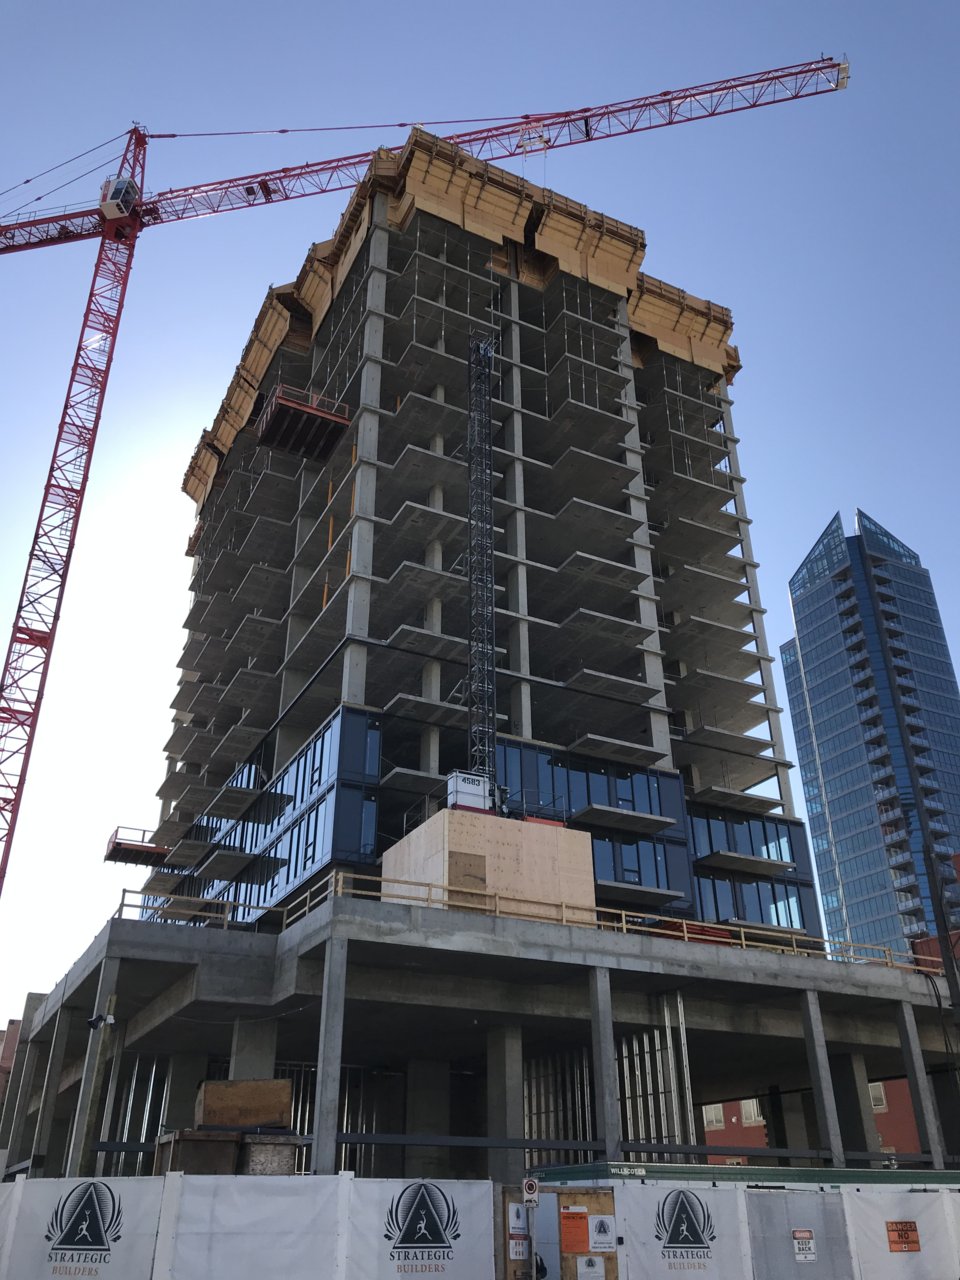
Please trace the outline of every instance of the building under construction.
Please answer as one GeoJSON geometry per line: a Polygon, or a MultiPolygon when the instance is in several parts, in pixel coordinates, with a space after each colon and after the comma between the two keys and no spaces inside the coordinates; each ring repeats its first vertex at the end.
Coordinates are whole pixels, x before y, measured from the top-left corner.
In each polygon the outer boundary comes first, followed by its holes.
{"type": "Polygon", "coordinates": [[[937,982],[885,948],[824,948],[804,829],[793,815],[727,387],[740,365],[729,311],[643,273],[644,233],[414,131],[402,155],[378,155],[330,241],[313,246],[295,283],[269,291],[217,417],[191,457],[183,487],[197,505],[191,596],[158,829],[112,840],[107,858],[148,866],[149,877],[55,991],[29,1006],[0,1129],[8,1166],[37,1173],[148,1172],[159,1133],[189,1124],[198,1079],[291,1077],[306,1167],[319,1171],[515,1176],[526,1162],[705,1158],[699,1104],[755,1094],[764,1100],[775,1159],[838,1164],[879,1158],[868,1081],[907,1074],[922,1148],[917,1164],[960,1158],[960,1109],[940,1021],[937,982]],[[482,708],[496,729],[494,777],[470,772],[479,625],[496,665],[482,708]],[[468,449],[470,346],[484,348],[492,448],[485,476],[468,449]],[[485,583],[471,554],[482,495],[492,496],[492,551],[485,583]],[[85,1019],[109,1008],[116,1021],[90,1033],[85,1019]]]}

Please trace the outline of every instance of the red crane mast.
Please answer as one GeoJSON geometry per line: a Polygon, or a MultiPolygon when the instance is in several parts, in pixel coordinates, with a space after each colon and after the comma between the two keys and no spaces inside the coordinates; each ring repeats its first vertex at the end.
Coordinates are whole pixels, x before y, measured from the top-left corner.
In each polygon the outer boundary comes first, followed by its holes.
{"type": "MultiPolygon", "coordinates": [[[[149,133],[136,124],[130,129],[117,177],[105,183],[99,207],[20,220],[0,226],[0,254],[97,238],[100,244],[43,498],[0,682],[0,893],[4,882],[33,743],[137,239],[141,230],[155,225],[347,189],[361,181],[375,153],[371,151],[161,192],[143,197],[147,139],[177,136],[149,133]]],[[[556,113],[532,114],[447,137],[479,160],[496,160],[680,124],[836,91],[847,86],[847,62],[823,57],[811,62],[594,107],[556,113]]]]}

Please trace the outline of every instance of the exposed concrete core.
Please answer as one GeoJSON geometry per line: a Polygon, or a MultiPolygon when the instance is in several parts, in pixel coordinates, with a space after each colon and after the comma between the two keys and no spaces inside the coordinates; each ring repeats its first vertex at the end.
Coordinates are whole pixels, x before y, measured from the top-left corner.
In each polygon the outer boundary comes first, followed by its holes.
{"type": "MultiPolygon", "coordinates": [[[[795,956],[486,914],[479,911],[333,896],[279,935],[115,919],[25,1025],[28,1048],[13,1129],[31,1135],[17,1151],[41,1168],[32,1138],[41,1110],[40,1090],[25,1087],[32,1057],[39,1077],[62,1010],[93,1008],[105,958],[118,959],[116,1029],[126,1027],[121,1075],[115,1083],[101,1078],[101,1098],[112,1088],[117,1101],[113,1125],[100,1128],[100,1141],[133,1143],[121,1171],[150,1170],[149,1149],[159,1130],[162,1065],[171,1056],[166,1116],[188,1117],[203,1055],[222,1060],[230,1053],[238,990],[248,994],[241,1013],[247,1027],[279,1025],[278,1052],[285,1066],[317,1060],[297,1122],[315,1137],[315,1161],[333,1171],[343,1166],[343,1099],[350,1096],[349,1132],[386,1141],[356,1144],[366,1174],[403,1177],[402,1134],[408,1126],[401,1081],[411,1078],[410,1114],[427,1128],[437,1166],[480,1174],[504,1161],[511,1176],[522,1165],[522,1145],[503,1153],[443,1148],[442,1111],[457,1133],[544,1140],[536,1150],[565,1152],[565,1142],[595,1142],[597,1157],[638,1132],[638,1097],[656,1118],[655,1149],[640,1148],[643,1163],[669,1157],[669,1146],[697,1141],[697,1129],[686,1117],[685,1055],[689,1060],[690,1089],[696,1104],[781,1091],[782,1123],[770,1108],[770,1134],[791,1164],[861,1161],[871,1142],[851,1139],[846,1099],[852,1088],[861,1104],[863,1079],[888,1079],[902,1073],[905,1049],[889,1008],[909,995],[906,1043],[931,1103],[928,1126],[938,1123],[925,1073],[948,1067],[935,995],[920,974],[837,963],[815,956],[795,956]],[[444,1044],[450,1058],[424,1060],[427,1045],[444,1044]],[[596,1096],[600,1132],[584,1100],[596,1096]],[[173,968],[165,988],[155,982],[166,966],[173,968]],[[808,1099],[821,1118],[803,1116],[808,1099]],[[371,1107],[357,1105],[366,1090],[371,1107]]],[[[48,1175],[56,1175],[74,1104],[81,1091],[95,1095],[95,1063],[84,1058],[87,1030],[82,1021],[66,1043],[66,1017],[60,1022],[60,1070],[51,1073],[43,1104],[48,1175]]],[[[936,1100],[953,1107],[950,1090],[940,1085],[936,1100]]]]}
{"type": "MultiPolygon", "coordinates": [[[[520,1026],[502,1026],[489,1029],[486,1040],[487,1091],[487,1131],[489,1136],[515,1139],[524,1136],[523,1077],[523,1038],[520,1026]]],[[[491,1148],[488,1154],[488,1176],[494,1180],[515,1185],[522,1179],[524,1168],[524,1154],[522,1149],[510,1148],[491,1148]]]]}
{"type": "Polygon", "coordinates": [[[276,1063],[277,1023],[275,1019],[250,1020],[238,1017],[234,1023],[230,1059],[229,1080],[242,1080],[272,1079],[276,1063]]]}

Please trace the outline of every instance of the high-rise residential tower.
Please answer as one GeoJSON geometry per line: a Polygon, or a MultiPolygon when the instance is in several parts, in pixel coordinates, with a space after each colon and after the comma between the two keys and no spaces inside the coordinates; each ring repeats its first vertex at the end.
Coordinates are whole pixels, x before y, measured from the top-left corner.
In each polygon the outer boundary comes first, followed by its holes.
{"type": "Polygon", "coordinates": [[[862,511],[857,511],[855,536],[845,538],[840,515],[835,515],[789,583],[797,636],[781,649],[828,935],[833,939],[903,948],[904,941],[935,933],[933,894],[939,894],[948,926],[960,921],[952,857],[960,848],[960,696],[930,576],[916,553],[862,511]]]}

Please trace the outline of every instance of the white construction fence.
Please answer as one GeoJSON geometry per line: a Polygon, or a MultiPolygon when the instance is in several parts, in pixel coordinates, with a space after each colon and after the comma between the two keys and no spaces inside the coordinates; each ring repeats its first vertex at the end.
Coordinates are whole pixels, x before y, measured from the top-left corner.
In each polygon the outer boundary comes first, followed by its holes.
{"type": "Polygon", "coordinates": [[[334,1177],[229,1177],[170,1174],[159,1178],[19,1181],[0,1185],[0,1280],[48,1280],[52,1277],[101,1277],[120,1280],[393,1280],[414,1276],[442,1276],[450,1280],[517,1280],[531,1271],[532,1244],[546,1269],[546,1280],[671,1280],[681,1274],[709,1280],[952,1280],[960,1279],[960,1187],[818,1186],[770,1189],[705,1181],[638,1181],[542,1187],[539,1207],[529,1216],[515,1191],[502,1193],[489,1182],[387,1181],[334,1177]]]}

